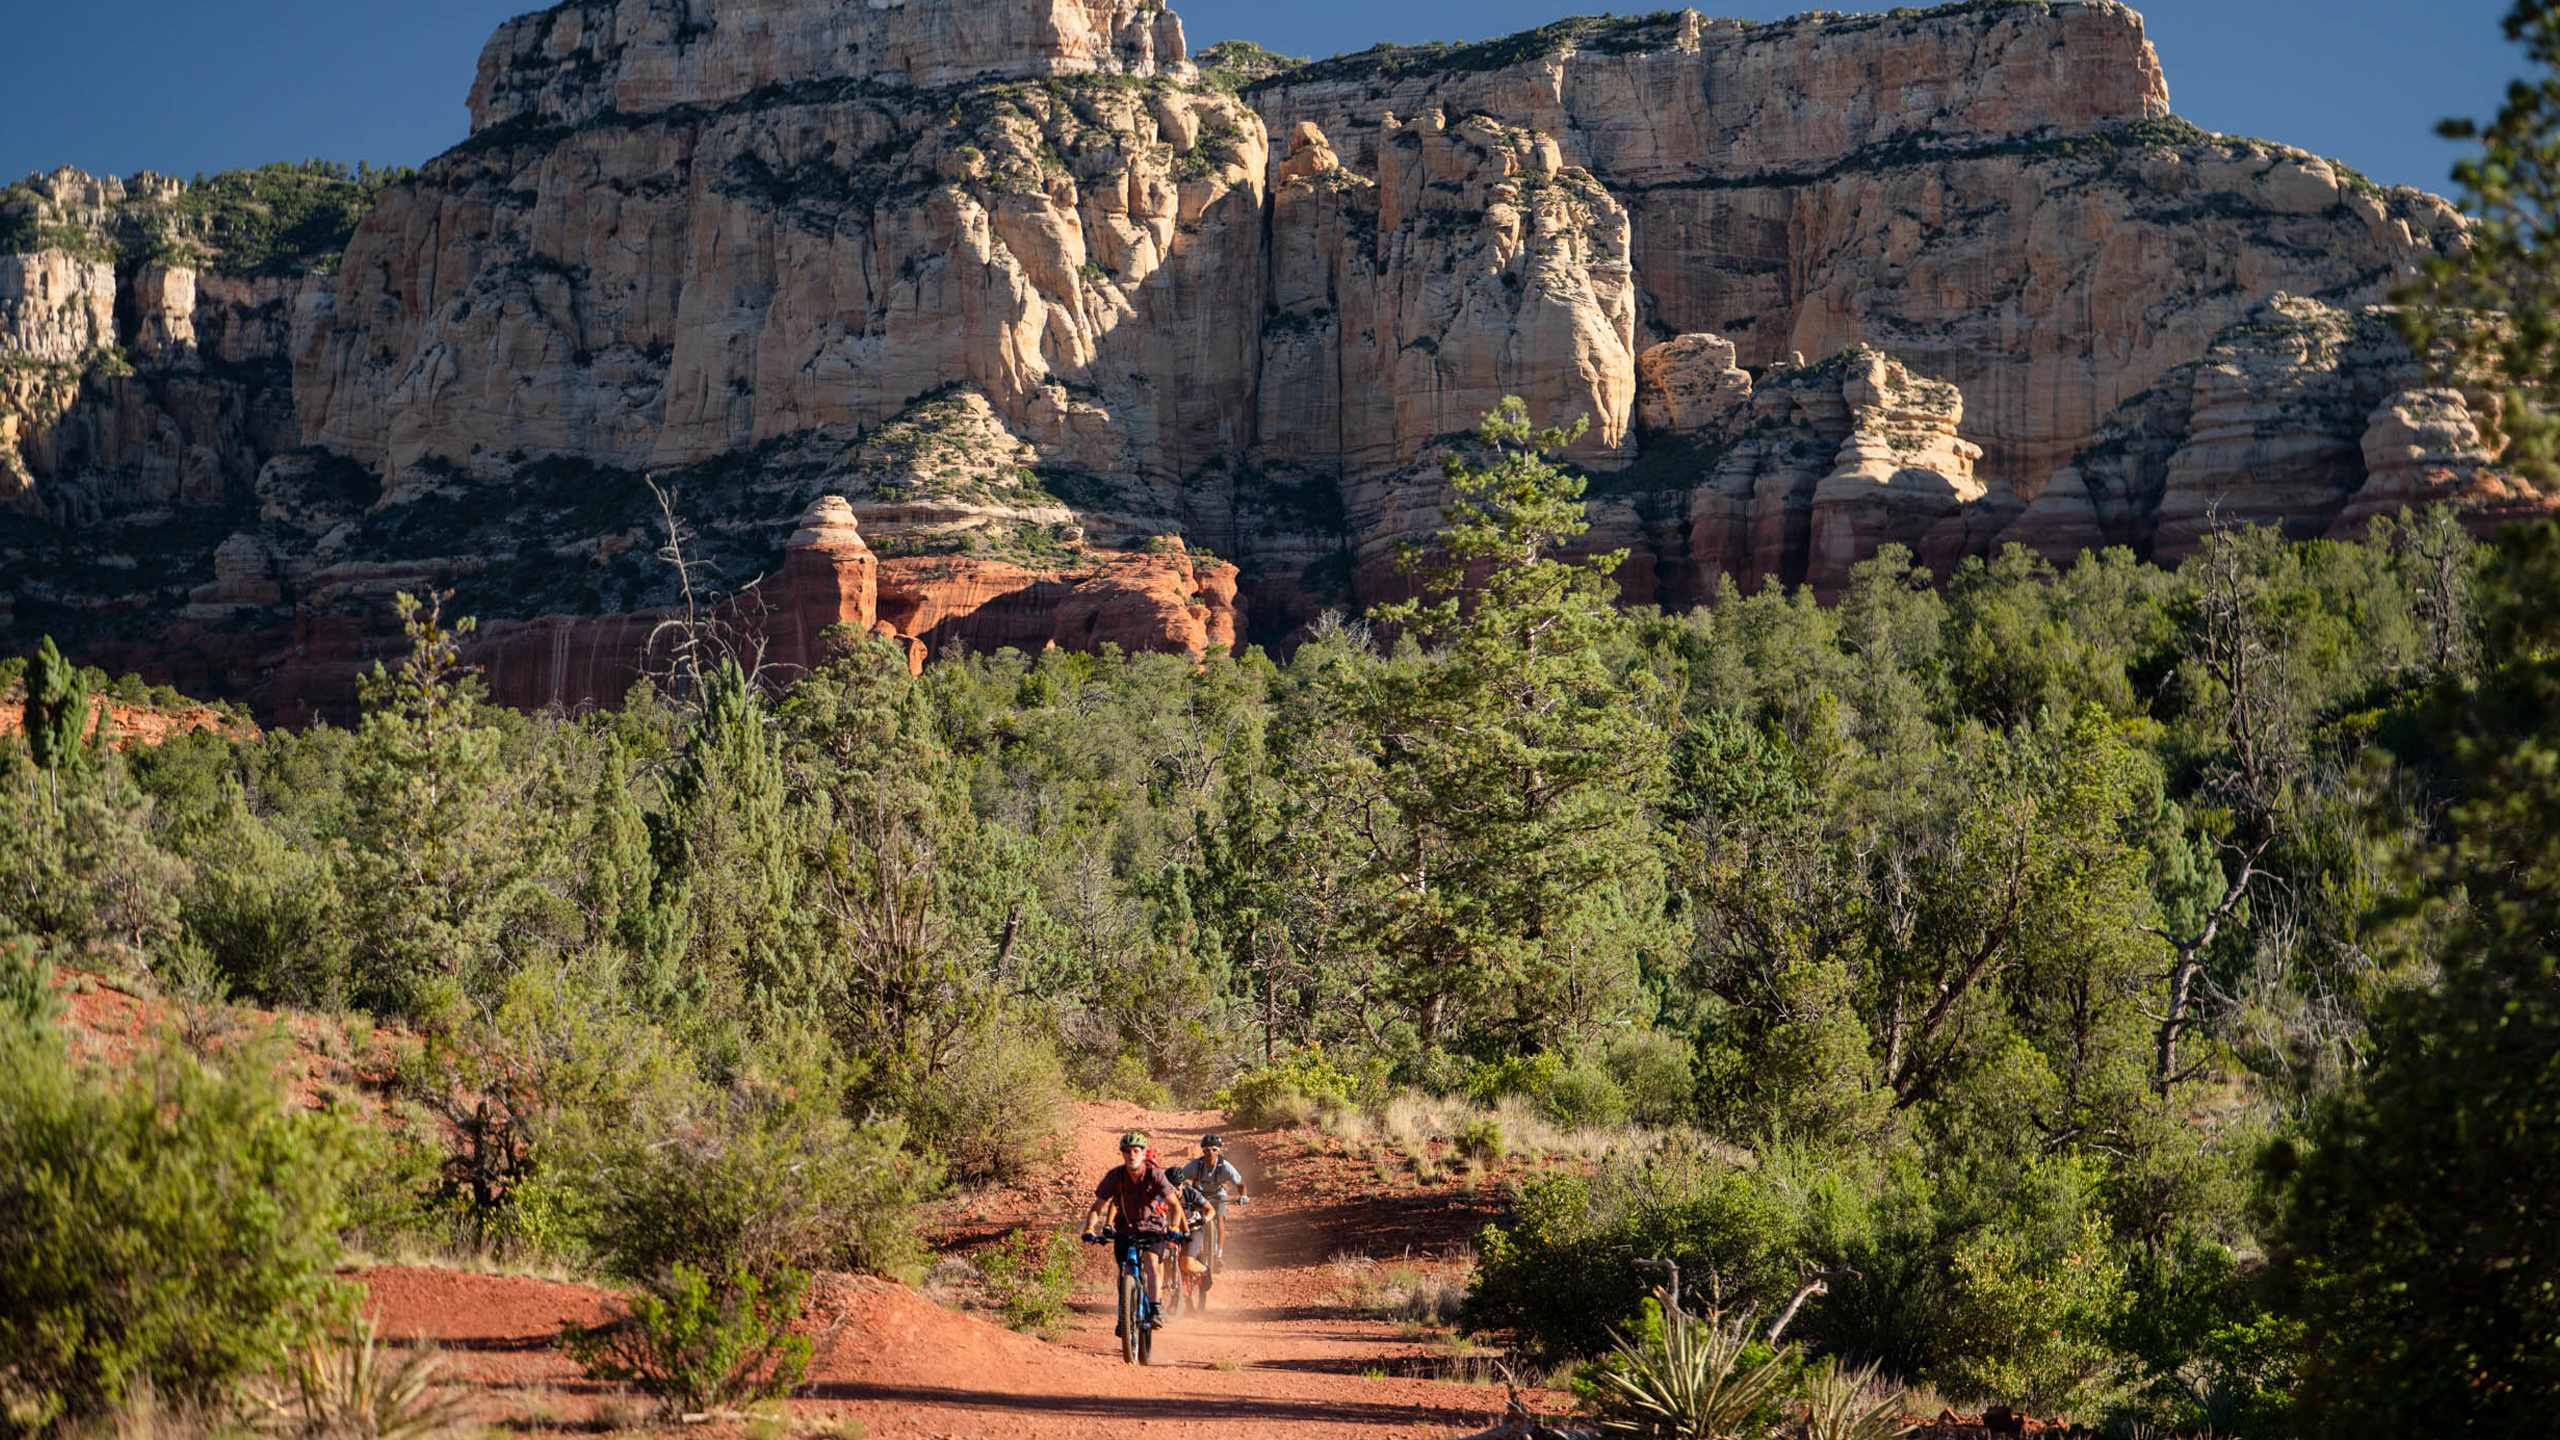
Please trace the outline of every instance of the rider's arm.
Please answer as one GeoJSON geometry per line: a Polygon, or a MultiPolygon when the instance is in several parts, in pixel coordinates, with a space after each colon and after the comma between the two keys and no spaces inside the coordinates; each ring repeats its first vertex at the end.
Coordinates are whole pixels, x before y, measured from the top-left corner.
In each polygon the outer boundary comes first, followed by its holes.
{"type": "Polygon", "coordinates": [[[1249,1195],[1249,1188],[1240,1170],[1230,1162],[1222,1160],[1220,1164],[1224,1174],[1232,1179],[1239,1195],[1249,1195]]]}

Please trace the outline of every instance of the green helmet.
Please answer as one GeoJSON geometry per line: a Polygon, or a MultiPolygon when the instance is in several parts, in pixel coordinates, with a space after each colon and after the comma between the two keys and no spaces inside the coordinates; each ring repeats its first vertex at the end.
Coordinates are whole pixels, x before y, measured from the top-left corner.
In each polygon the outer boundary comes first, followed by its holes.
{"type": "Polygon", "coordinates": [[[1148,1144],[1148,1138],[1144,1132],[1132,1131],[1123,1134],[1119,1142],[1120,1148],[1125,1149],[1133,1147],[1144,1149],[1148,1144]]]}

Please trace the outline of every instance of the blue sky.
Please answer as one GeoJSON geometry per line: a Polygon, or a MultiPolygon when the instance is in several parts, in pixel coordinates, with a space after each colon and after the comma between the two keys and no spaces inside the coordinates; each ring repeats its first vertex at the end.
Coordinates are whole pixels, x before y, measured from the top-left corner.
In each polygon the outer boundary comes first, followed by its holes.
{"type": "MultiPolygon", "coordinates": [[[[145,168],[184,175],[294,157],[416,163],[464,137],[464,98],[479,48],[499,20],[531,6],[527,0],[225,0],[13,0],[0,55],[0,182],[65,163],[119,175],[145,168]]],[[[2456,148],[2431,133],[2443,115],[2488,113],[2522,59],[2498,31],[2508,0],[2155,0],[2142,9],[2180,114],[2210,129],[2277,139],[2340,159],[2381,181],[2442,190],[2456,148]]],[[[1325,56],[1382,41],[1472,40],[1540,24],[1581,9],[1570,0],[1257,0],[1173,0],[1195,45],[1240,36],[1292,54],[1325,56]]],[[[1701,4],[1706,12],[1772,19],[1808,6],[1791,3],[1701,4]]]]}

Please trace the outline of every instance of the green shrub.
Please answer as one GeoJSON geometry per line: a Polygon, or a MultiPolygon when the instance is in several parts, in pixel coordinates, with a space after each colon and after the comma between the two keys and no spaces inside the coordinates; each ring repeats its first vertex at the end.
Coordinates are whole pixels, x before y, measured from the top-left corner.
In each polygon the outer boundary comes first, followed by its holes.
{"type": "Polygon", "coordinates": [[[1542,1097],[1563,1065],[1563,1057],[1552,1052],[1540,1052],[1533,1054],[1508,1056],[1498,1061],[1481,1063],[1471,1070],[1462,1083],[1464,1091],[1477,1104],[1490,1107],[1507,1096],[1542,1097]]]}
{"type": "Polygon", "coordinates": [[[1146,1109],[1165,1109],[1173,1106],[1172,1090],[1152,1075],[1146,1057],[1134,1051],[1121,1051],[1113,1057],[1111,1067],[1102,1079],[1099,1089],[1102,1097],[1125,1100],[1146,1109]]]}
{"type": "Polygon", "coordinates": [[[1215,1104],[1238,1125],[1303,1124],[1322,1108],[1349,1108],[1378,1099],[1385,1085],[1382,1065],[1354,1071],[1330,1060],[1320,1048],[1310,1047],[1275,1063],[1243,1072],[1216,1096],[1215,1104]]]}
{"type": "Polygon", "coordinates": [[[953,1178],[970,1184],[1008,1181],[1054,1166],[1060,1150],[1059,1117],[1068,1098],[1064,1068],[1055,1048],[1043,1036],[999,1023],[967,1039],[939,1072],[917,1078],[901,1088],[895,1098],[913,1143],[940,1156],[953,1178]]]}
{"type": "Polygon", "coordinates": [[[1652,1029],[1632,1031],[1613,1040],[1606,1048],[1603,1064],[1624,1093],[1631,1118],[1647,1125],[1667,1125],[1686,1120],[1694,1109],[1694,1078],[1689,1047],[1676,1038],[1652,1029]]]}
{"type": "Polygon", "coordinates": [[[292,844],[265,820],[251,813],[238,781],[225,777],[215,807],[173,839],[193,868],[192,881],[180,897],[179,914],[186,930],[209,949],[227,983],[240,995],[263,1004],[335,1009],[347,987],[347,946],[336,874],[324,851],[292,844]]]}
{"type": "Polygon", "coordinates": [[[2125,1267],[2113,1257],[2096,1215],[2083,1214],[2075,1231],[2056,1240],[2003,1227],[1987,1229],[1960,1247],[1953,1258],[1955,1300],[1949,1318],[1954,1354],[1932,1379],[1959,1398],[1996,1399],[2020,1404],[2038,1415],[2078,1415],[2095,1399],[2117,1365],[2106,1331],[2124,1304],[2125,1267]]]}
{"type": "Polygon", "coordinates": [[[1578,1061],[1557,1071],[1540,1101],[1550,1118],[1566,1128],[1605,1127],[1624,1124],[1629,1117],[1628,1095],[1611,1074],[1590,1061],[1578,1061]]]}
{"type": "Polygon", "coordinates": [[[635,1385],[675,1414],[696,1413],[787,1393],[805,1378],[814,1346],[808,1337],[789,1333],[800,1312],[808,1281],[798,1271],[785,1270],[763,1279],[742,1268],[730,1271],[716,1288],[696,1268],[679,1263],[663,1278],[625,1297],[622,1314],[601,1327],[564,1326],[560,1343],[592,1378],[635,1385]]]}
{"type": "Polygon", "coordinates": [[[1043,1236],[1028,1229],[1017,1229],[978,1255],[976,1264],[990,1295],[1013,1330],[1053,1337],[1062,1329],[1073,1284],[1073,1265],[1078,1245],[1073,1235],[1063,1229],[1043,1236]]]}
{"type": "Polygon", "coordinates": [[[50,1023],[60,1011],[60,1000],[49,981],[49,970],[40,957],[34,941],[22,936],[0,936],[0,1030],[36,1030],[50,1023]]]}
{"type": "Polygon", "coordinates": [[[1501,1159],[1507,1151],[1507,1141],[1499,1122],[1491,1116],[1473,1118],[1461,1126],[1454,1140],[1455,1150],[1461,1158],[1482,1163],[1489,1163],[1501,1159]]]}
{"type": "Polygon", "coordinates": [[[156,847],[151,834],[151,801],[134,788],[120,760],[110,756],[89,773],[57,772],[58,785],[0,787],[0,928],[26,934],[57,954],[93,953],[148,964],[153,954],[167,947],[179,934],[179,894],[190,876],[186,863],[156,847]]]}
{"type": "Polygon", "coordinates": [[[1466,1320],[1474,1328],[1512,1332],[1534,1354],[1556,1360],[1597,1355],[1609,1345],[1609,1332],[1639,1310],[1651,1278],[1630,1264],[1630,1258],[1668,1257],[1694,1273],[1715,1272],[1726,1304],[1770,1312],[1792,1292],[1799,1249],[1798,1220],[1784,1198],[1755,1173],[1694,1152],[1671,1150],[1640,1159],[1613,1161],[1591,1175],[1559,1171],[1530,1180],[1518,1187],[1513,1223],[1480,1232],[1477,1278],[1466,1305],[1466,1320]]]}
{"type": "Polygon", "coordinates": [[[0,1028],[0,1215],[0,1402],[19,1429],[105,1413],[142,1388],[182,1406],[218,1404],[242,1379],[274,1360],[286,1343],[343,1308],[346,1298],[332,1276],[341,1196],[350,1154],[343,1121],[287,1106],[274,1076],[277,1056],[272,1041],[234,1046],[225,1071],[212,1071],[170,1043],[142,1057],[129,1077],[110,1083],[77,1073],[58,1034],[0,1028]]]}
{"type": "Polygon", "coordinates": [[[906,1152],[900,1122],[849,1121],[836,1107],[843,1088],[825,1065],[811,1064],[760,1077],[742,1077],[725,1088],[702,1087],[684,1096],[669,1112],[639,1117],[606,1151],[590,1226],[593,1247],[607,1271],[635,1281],[649,1282],[684,1264],[703,1274],[724,1276],[741,1271],[768,1278],[793,1269],[850,1268],[905,1278],[917,1267],[916,1209],[939,1178],[906,1152]]]}
{"type": "Polygon", "coordinates": [[[1480,1105],[1492,1106],[1507,1097],[1520,1097],[1533,1101],[1548,1118],[1566,1128],[1622,1124],[1629,1116],[1629,1095],[1610,1072],[1588,1058],[1570,1059],[1555,1052],[1532,1053],[1478,1065],[1463,1081],[1465,1092],[1480,1105]]]}

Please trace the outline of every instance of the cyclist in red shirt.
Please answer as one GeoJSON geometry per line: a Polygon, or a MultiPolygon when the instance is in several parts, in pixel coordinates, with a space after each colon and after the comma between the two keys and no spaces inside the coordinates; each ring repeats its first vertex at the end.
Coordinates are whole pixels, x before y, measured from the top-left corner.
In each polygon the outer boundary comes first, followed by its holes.
{"type": "Polygon", "coordinates": [[[1180,1194],[1164,1170],[1154,1162],[1145,1133],[1132,1131],[1120,1137],[1121,1164],[1108,1171],[1096,1186],[1094,1202],[1082,1227],[1089,1235],[1097,1233],[1108,1214],[1121,1244],[1139,1246],[1142,1272],[1150,1299],[1162,1298],[1162,1270],[1169,1242],[1167,1232],[1177,1224],[1180,1213],[1180,1194]]]}

